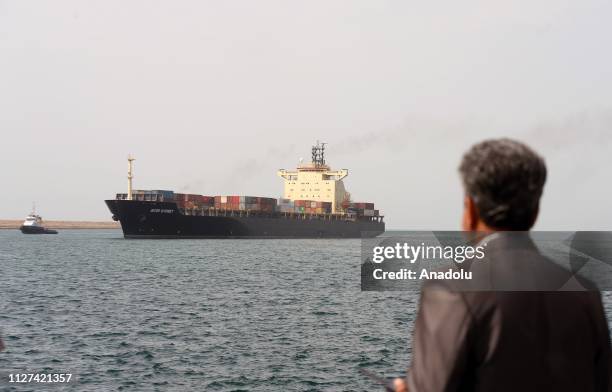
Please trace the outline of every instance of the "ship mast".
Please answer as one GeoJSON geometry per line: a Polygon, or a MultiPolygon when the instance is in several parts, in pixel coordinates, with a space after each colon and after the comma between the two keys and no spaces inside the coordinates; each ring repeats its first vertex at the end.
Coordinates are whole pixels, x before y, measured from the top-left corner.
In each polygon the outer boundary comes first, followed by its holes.
{"type": "Polygon", "coordinates": [[[312,147],[312,163],[313,163],[315,167],[320,167],[325,165],[325,161],[324,157],[325,145],[328,143],[320,143],[317,139],[316,145],[312,147]]]}
{"type": "Polygon", "coordinates": [[[129,154],[127,159],[128,161],[128,183],[127,200],[132,200],[132,189],[133,169],[133,162],[135,159],[130,155],[129,154]]]}

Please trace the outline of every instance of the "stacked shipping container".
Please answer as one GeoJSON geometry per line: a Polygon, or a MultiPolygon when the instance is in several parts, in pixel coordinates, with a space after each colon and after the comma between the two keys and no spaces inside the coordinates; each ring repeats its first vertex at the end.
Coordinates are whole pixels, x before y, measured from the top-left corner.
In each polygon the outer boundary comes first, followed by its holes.
{"type": "Polygon", "coordinates": [[[287,213],[294,213],[295,211],[295,206],[293,201],[289,199],[278,198],[277,210],[278,212],[287,213]]]}
{"type": "Polygon", "coordinates": [[[375,216],[379,216],[379,211],[374,209],[374,203],[356,202],[349,203],[347,211],[358,216],[366,216],[370,217],[375,216]]]}
{"type": "Polygon", "coordinates": [[[295,212],[299,213],[312,214],[320,214],[331,213],[331,209],[332,203],[330,202],[315,201],[307,200],[295,200],[294,203],[295,208],[295,212]]]}
{"type": "MultiPolygon", "coordinates": [[[[142,201],[173,201],[174,197],[174,192],[165,190],[132,190],[132,199],[142,201]]],[[[127,199],[127,193],[116,193],[116,199],[123,200],[127,199]]]]}
{"type": "MultiPolygon", "coordinates": [[[[165,190],[134,190],[132,194],[133,200],[146,201],[175,202],[180,209],[205,209],[214,208],[224,210],[274,212],[308,214],[332,214],[332,202],[305,200],[276,199],[272,198],[234,195],[230,196],[208,196],[193,194],[176,193],[165,190]]],[[[374,209],[374,203],[356,202],[349,202],[347,206],[347,212],[354,215],[368,217],[379,216],[379,211],[374,209]]],[[[127,199],[127,193],[117,193],[116,198],[120,200],[127,199]]]]}
{"type": "Polygon", "coordinates": [[[294,213],[317,214],[327,214],[331,213],[332,203],[330,202],[326,202],[307,200],[301,200],[279,199],[277,211],[287,213],[294,213]]]}
{"type": "Polygon", "coordinates": [[[277,200],[273,198],[246,196],[214,196],[214,206],[216,209],[237,210],[271,212],[275,212],[277,200]]]}
{"type": "Polygon", "coordinates": [[[194,194],[189,194],[175,193],[174,200],[180,208],[194,209],[193,208],[199,209],[204,208],[206,209],[214,206],[214,197],[194,194]]]}

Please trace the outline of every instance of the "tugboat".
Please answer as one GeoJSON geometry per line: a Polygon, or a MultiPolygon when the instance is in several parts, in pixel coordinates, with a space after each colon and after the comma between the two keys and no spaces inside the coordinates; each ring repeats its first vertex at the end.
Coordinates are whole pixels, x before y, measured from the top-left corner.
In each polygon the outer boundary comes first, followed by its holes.
{"type": "Polygon", "coordinates": [[[59,233],[55,230],[45,228],[42,224],[43,222],[41,217],[35,213],[35,209],[34,206],[32,212],[26,217],[24,222],[20,227],[21,232],[25,234],[56,234],[59,233]]]}

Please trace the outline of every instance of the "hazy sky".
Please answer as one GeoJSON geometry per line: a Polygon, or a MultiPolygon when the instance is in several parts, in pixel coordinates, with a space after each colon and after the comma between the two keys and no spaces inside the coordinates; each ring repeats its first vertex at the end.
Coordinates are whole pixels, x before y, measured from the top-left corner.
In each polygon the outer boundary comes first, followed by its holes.
{"type": "Polygon", "coordinates": [[[108,219],[110,215],[102,201],[126,190],[126,155],[136,155],[135,188],[172,189],[205,194],[242,194],[280,197],[283,182],[275,175],[278,168],[293,169],[301,156],[308,160],[310,146],[318,139],[329,143],[327,160],[333,167],[350,169],[345,184],[356,201],[373,201],[385,213],[389,228],[416,229],[458,229],[463,196],[456,170],[461,154],[474,142],[488,137],[511,136],[528,142],[545,156],[550,172],[537,229],[612,229],[612,3],[608,1],[366,1],[27,1],[0,1],[0,218],[22,218],[36,200],[39,211],[46,219],[108,219]]]}

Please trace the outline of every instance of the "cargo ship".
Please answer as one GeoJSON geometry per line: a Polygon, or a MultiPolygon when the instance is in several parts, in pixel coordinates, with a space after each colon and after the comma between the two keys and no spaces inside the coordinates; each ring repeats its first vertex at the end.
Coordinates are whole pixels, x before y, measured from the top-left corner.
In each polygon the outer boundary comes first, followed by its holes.
{"type": "Polygon", "coordinates": [[[353,202],[343,183],[343,179],[348,176],[348,169],[332,170],[325,162],[325,143],[318,143],[312,147],[312,162],[305,164],[300,163],[295,171],[279,170],[277,174],[284,182],[284,193],[282,198],[228,195],[207,196],[203,195],[179,193],[167,190],[132,190],[133,158],[128,156],[128,193],[117,193],[115,199],[105,200],[114,220],[119,221],[125,238],[350,238],[373,237],[380,235],[385,229],[384,217],[374,207],[373,203],[353,202]]]}

